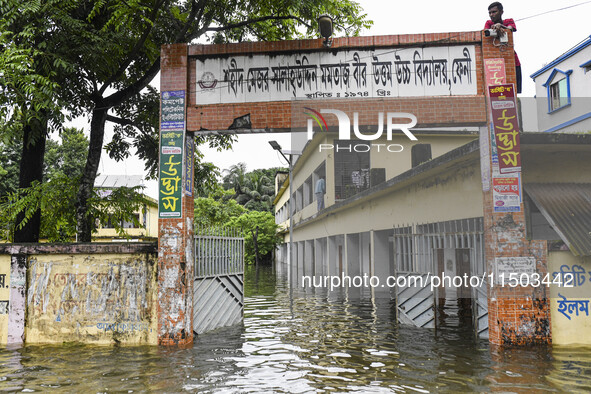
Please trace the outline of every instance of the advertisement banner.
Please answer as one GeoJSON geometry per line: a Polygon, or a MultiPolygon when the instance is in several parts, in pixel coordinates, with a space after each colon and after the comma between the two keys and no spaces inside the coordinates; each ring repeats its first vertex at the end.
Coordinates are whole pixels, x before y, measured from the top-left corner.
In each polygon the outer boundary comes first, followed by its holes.
{"type": "Polygon", "coordinates": [[[517,174],[513,176],[503,176],[493,177],[493,196],[494,212],[520,212],[521,192],[520,178],[517,174]]]}
{"type": "Polygon", "coordinates": [[[519,172],[521,168],[520,147],[519,128],[517,114],[517,108],[515,96],[515,90],[513,84],[504,84],[506,85],[492,86],[488,86],[492,120],[494,131],[500,173],[508,173],[519,172]]]}
{"type": "Polygon", "coordinates": [[[505,62],[503,58],[498,58],[494,59],[484,59],[486,82],[487,86],[493,86],[505,84],[506,80],[505,62]]]}
{"type": "Polygon", "coordinates": [[[182,190],[183,152],[185,124],[185,91],[170,91],[168,92],[162,92],[161,105],[160,141],[159,164],[159,218],[182,218],[182,190]]]}
{"type": "Polygon", "coordinates": [[[184,165],[185,173],[184,179],[185,191],[186,195],[191,196],[193,195],[194,175],[194,139],[187,136],[185,143],[185,167],[184,165]]]}

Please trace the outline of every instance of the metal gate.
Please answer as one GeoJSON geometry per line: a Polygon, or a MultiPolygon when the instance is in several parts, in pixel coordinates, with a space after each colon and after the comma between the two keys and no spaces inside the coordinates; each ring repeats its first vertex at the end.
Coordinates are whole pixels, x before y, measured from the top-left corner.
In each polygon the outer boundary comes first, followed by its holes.
{"type": "Polygon", "coordinates": [[[221,327],[233,325],[241,322],[243,318],[244,276],[244,239],[237,230],[225,228],[200,228],[195,231],[195,277],[193,293],[193,330],[199,334],[221,327]]]}
{"type": "Polygon", "coordinates": [[[469,249],[470,263],[470,275],[477,275],[482,281],[481,287],[471,287],[472,311],[475,332],[479,337],[488,338],[488,302],[485,269],[483,233],[483,218],[466,219],[417,225],[411,225],[394,229],[394,238],[396,273],[397,277],[405,276],[407,287],[397,287],[397,296],[398,318],[399,322],[420,327],[435,328],[435,299],[437,295],[430,289],[432,276],[440,273],[436,264],[437,250],[448,248],[453,249],[469,249]]]}
{"type": "Polygon", "coordinates": [[[435,328],[435,298],[431,286],[431,275],[434,271],[433,258],[433,249],[426,243],[430,241],[419,234],[413,234],[413,226],[394,228],[394,247],[397,283],[396,290],[397,314],[399,323],[425,328],[435,328]]]}

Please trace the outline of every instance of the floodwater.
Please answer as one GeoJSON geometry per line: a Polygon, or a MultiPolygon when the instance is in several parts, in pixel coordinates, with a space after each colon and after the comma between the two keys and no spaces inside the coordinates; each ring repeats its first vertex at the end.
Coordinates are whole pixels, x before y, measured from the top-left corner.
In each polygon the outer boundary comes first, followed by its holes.
{"type": "Polygon", "coordinates": [[[272,271],[266,268],[257,275],[253,272],[247,274],[244,325],[222,329],[200,336],[192,349],[184,350],[153,347],[103,347],[76,345],[36,346],[0,350],[0,390],[10,391],[103,392],[174,392],[185,391],[208,392],[402,392],[476,391],[527,392],[532,390],[554,392],[591,391],[591,348],[564,347],[493,350],[486,340],[475,339],[468,324],[453,315],[440,323],[447,325],[436,330],[410,328],[396,324],[392,304],[388,301],[355,300],[336,295],[295,293],[291,296],[283,280],[276,280],[272,271]]]}

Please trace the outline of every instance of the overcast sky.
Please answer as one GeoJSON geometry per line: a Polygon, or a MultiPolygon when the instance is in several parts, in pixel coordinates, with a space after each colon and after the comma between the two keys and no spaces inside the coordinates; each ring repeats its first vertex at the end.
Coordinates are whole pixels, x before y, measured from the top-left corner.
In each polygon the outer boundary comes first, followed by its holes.
{"type": "MultiPolygon", "coordinates": [[[[534,95],[534,84],[529,76],[543,66],[580,42],[591,34],[591,25],[588,20],[591,13],[591,0],[581,1],[520,0],[503,2],[505,11],[503,17],[515,19],[517,27],[515,35],[515,47],[522,64],[523,80],[523,97],[530,97],[534,95]]],[[[487,8],[491,1],[444,1],[427,0],[403,2],[396,1],[386,2],[379,0],[359,0],[368,18],[375,22],[369,31],[363,31],[362,35],[380,35],[420,33],[474,31],[482,29],[488,17],[487,8]]],[[[249,170],[286,165],[284,161],[272,150],[267,141],[275,139],[285,148],[289,148],[289,134],[264,135],[241,135],[238,142],[234,144],[233,151],[220,153],[205,148],[205,158],[224,170],[239,162],[245,162],[249,170]]],[[[143,174],[143,163],[138,160],[129,160],[124,163],[114,163],[106,157],[101,163],[98,171],[104,174],[122,174],[132,175],[143,174]]],[[[156,184],[149,186],[148,193],[157,199],[156,184]]],[[[104,142],[110,142],[111,136],[108,132],[104,142]]]]}

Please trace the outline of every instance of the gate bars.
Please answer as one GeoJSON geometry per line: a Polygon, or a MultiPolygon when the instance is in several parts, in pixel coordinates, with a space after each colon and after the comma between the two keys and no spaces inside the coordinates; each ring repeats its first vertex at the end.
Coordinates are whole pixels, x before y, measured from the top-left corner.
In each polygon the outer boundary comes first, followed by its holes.
{"type": "Polygon", "coordinates": [[[244,239],[239,229],[223,227],[199,227],[195,229],[195,278],[203,278],[222,275],[244,274],[244,239]]]}

